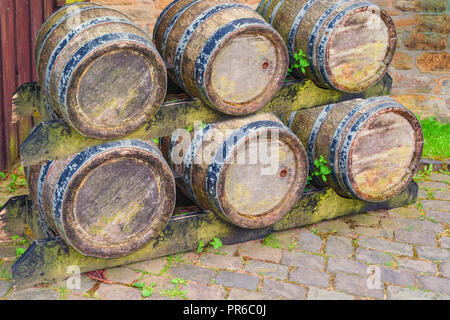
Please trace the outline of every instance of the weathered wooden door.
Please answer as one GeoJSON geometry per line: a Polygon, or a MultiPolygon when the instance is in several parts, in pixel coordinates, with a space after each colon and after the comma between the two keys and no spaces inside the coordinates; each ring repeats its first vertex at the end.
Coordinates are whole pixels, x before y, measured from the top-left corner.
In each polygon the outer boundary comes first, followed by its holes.
{"type": "Polygon", "coordinates": [[[0,170],[7,168],[13,164],[17,158],[19,150],[19,144],[27,136],[32,124],[30,119],[15,119],[12,112],[12,94],[20,84],[27,82],[36,80],[36,74],[33,55],[33,49],[36,35],[42,23],[57,7],[62,2],[54,0],[0,0],[0,170]]]}

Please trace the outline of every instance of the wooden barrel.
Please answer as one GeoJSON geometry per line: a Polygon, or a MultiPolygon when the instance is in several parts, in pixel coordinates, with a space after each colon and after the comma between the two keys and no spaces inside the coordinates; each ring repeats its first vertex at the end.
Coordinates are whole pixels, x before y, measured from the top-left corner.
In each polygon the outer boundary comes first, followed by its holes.
{"type": "Polygon", "coordinates": [[[272,114],[259,114],[227,120],[207,125],[191,134],[173,134],[172,137],[162,139],[163,153],[168,155],[170,164],[174,170],[183,176],[181,188],[199,207],[216,213],[227,221],[243,228],[256,229],[271,225],[284,217],[298,201],[303,192],[307,180],[308,168],[306,153],[298,138],[272,114]]]}
{"type": "Polygon", "coordinates": [[[80,153],[63,160],[49,161],[39,168],[31,167],[29,171],[30,190],[35,203],[49,227],[64,238],[68,244],[83,255],[102,258],[111,258],[125,256],[137,250],[156,237],[169,221],[175,207],[175,181],[168,165],[154,143],[134,139],[115,141],[89,148],[80,153]]]}
{"type": "Polygon", "coordinates": [[[167,77],[164,62],[146,33],[120,12],[90,3],[79,3],[62,8],[53,14],[42,26],[37,36],[35,47],[35,56],[39,80],[56,111],[75,129],[84,136],[102,139],[109,139],[125,136],[141,126],[156,113],[165,98],[167,82],[167,77]]]}
{"type": "MultiPolygon", "coordinates": [[[[382,9],[369,1],[361,0],[261,0],[257,10],[281,35],[287,44],[291,65],[295,61],[294,54],[302,50],[311,66],[306,69],[306,76],[313,80],[318,86],[345,92],[360,92],[376,84],[385,74],[392,60],[396,46],[396,30],[392,18],[382,9]]],[[[301,72],[296,72],[296,76],[301,76],[301,72]]]]}
{"type": "Polygon", "coordinates": [[[314,180],[316,184],[332,187],[340,195],[372,202],[379,202],[387,200],[402,191],[410,182],[417,170],[423,148],[423,135],[421,125],[413,113],[389,97],[377,97],[365,100],[359,99],[294,112],[285,120],[287,124],[298,136],[307,150],[310,170],[315,168],[314,161],[323,156],[331,170],[331,177],[326,178],[326,182],[319,178],[314,180]]]}
{"type": "Polygon", "coordinates": [[[257,111],[269,102],[281,87],[286,75],[288,64],[288,57],[286,47],[280,35],[251,8],[232,1],[206,0],[175,0],[164,9],[155,24],[153,39],[166,63],[169,75],[189,95],[199,98],[209,106],[221,112],[231,115],[243,115],[257,111]]]}

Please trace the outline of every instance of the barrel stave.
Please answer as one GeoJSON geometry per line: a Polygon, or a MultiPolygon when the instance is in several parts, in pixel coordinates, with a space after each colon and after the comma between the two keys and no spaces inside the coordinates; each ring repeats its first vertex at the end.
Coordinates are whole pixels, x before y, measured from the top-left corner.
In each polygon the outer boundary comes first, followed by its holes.
{"type": "MultiPolygon", "coordinates": [[[[76,18],[76,23],[69,18],[67,19],[61,19],[57,21],[57,25],[46,37],[45,43],[41,43],[41,48],[38,52],[36,60],[36,64],[38,72],[39,80],[41,83],[45,83],[46,70],[51,56],[55,48],[74,27],[100,17],[113,17],[128,20],[127,16],[115,10],[88,6],[89,10],[82,11],[75,15],[76,16],[71,19],[76,18]]],[[[77,41],[76,36],[71,41],[77,41]]]]}

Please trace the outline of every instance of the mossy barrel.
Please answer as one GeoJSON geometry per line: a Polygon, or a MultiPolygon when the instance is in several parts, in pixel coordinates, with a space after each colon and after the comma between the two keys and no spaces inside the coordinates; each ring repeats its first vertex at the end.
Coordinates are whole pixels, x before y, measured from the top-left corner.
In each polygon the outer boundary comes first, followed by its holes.
{"type": "Polygon", "coordinates": [[[365,100],[359,99],[308,109],[303,109],[286,116],[284,120],[293,132],[297,134],[307,150],[310,170],[316,168],[314,161],[323,156],[331,170],[330,176],[326,177],[326,182],[317,177],[313,180],[318,185],[331,187],[342,196],[359,199],[371,202],[379,202],[387,200],[399,193],[408,185],[417,171],[423,148],[423,135],[420,123],[413,113],[389,97],[378,97],[365,100]]]}
{"type": "MultiPolygon", "coordinates": [[[[295,62],[294,54],[302,50],[307,57],[310,67],[306,68],[306,76],[313,80],[317,86],[344,92],[360,92],[376,84],[385,74],[392,60],[396,46],[396,30],[392,18],[382,9],[369,1],[361,0],[261,0],[257,10],[281,35],[286,42],[289,53],[291,66],[295,62]]],[[[295,71],[295,75],[302,76],[301,72],[295,71]]]]}
{"type": "Polygon", "coordinates": [[[89,148],[64,160],[48,161],[43,166],[30,168],[28,175],[31,195],[44,220],[51,229],[64,238],[66,242],[83,255],[102,258],[112,258],[125,256],[139,249],[157,236],[167,224],[173,212],[175,204],[175,179],[166,161],[154,143],[133,139],[116,141],[89,148]]]}
{"type": "Polygon", "coordinates": [[[146,33],[120,12],[92,3],[76,3],[62,8],[49,17],[39,30],[35,46],[35,57],[39,81],[56,111],[76,130],[81,134],[88,137],[102,139],[118,138],[127,135],[142,126],[156,113],[165,98],[167,83],[167,77],[164,62],[146,33]]]}
{"type": "Polygon", "coordinates": [[[257,114],[210,124],[189,134],[177,131],[171,137],[162,139],[162,149],[169,159],[169,164],[175,172],[182,176],[178,186],[200,207],[214,212],[227,221],[240,227],[252,229],[264,228],[282,219],[295,205],[304,191],[308,173],[308,166],[306,153],[299,139],[272,114],[257,114]]]}
{"type": "Polygon", "coordinates": [[[199,98],[209,106],[229,115],[244,115],[257,111],[269,102],[281,87],[286,75],[288,64],[288,56],[286,47],[280,35],[252,9],[242,4],[231,1],[199,0],[176,0],[168,5],[160,15],[155,25],[153,38],[156,46],[165,60],[169,75],[189,95],[199,98]]]}

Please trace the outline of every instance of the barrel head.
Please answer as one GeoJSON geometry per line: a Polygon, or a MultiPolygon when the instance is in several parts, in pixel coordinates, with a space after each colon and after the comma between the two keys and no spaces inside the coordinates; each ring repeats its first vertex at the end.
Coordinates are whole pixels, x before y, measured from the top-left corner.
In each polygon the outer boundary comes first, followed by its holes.
{"type": "Polygon", "coordinates": [[[361,199],[368,201],[384,201],[392,197],[404,189],[412,179],[417,170],[423,147],[423,137],[420,124],[414,115],[405,108],[395,108],[386,109],[372,116],[370,120],[359,130],[354,140],[350,151],[348,173],[352,187],[361,199]]]}
{"type": "Polygon", "coordinates": [[[329,80],[336,89],[346,92],[360,92],[372,86],[382,78],[386,72],[393,58],[396,45],[396,33],[394,23],[390,16],[376,5],[360,7],[347,13],[346,16],[331,30],[325,32],[331,32],[326,43],[326,48],[324,66],[329,80]]]}

